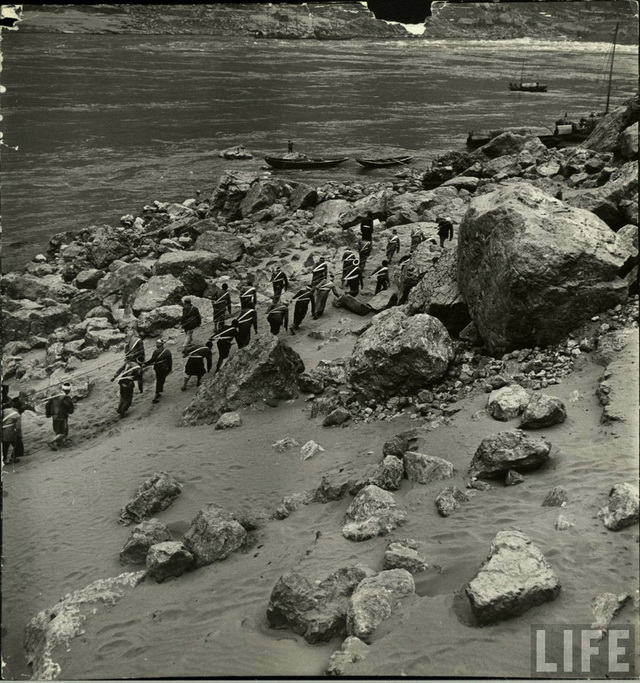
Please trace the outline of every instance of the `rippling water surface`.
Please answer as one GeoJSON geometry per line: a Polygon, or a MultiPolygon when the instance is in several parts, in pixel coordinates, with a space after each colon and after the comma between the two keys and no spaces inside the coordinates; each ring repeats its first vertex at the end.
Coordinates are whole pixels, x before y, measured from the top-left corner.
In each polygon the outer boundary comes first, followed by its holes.
{"type": "MultiPolygon", "coordinates": [[[[603,81],[608,45],[519,40],[508,43],[485,41],[262,41],[208,37],[14,34],[3,35],[4,81],[8,91],[3,99],[5,142],[2,165],[5,270],[15,267],[43,249],[50,234],[93,224],[117,222],[120,216],[156,199],[182,201],[199,189],[208,194],[224,168],[260,168],[263,153],[285,151],[288,138],[296,141],[296,149],[315,155],[355,155],[395,150],[415,154],[418,169],[444,150],[463,146],[468,129],[550,124],[565,111],[578,115],[604,106],[605,90],[603,81]],[[527,63],[525,78],[549,83],[547,94],[510,93],[507,89],[508,80],[518,80],[523,56],[527,63]],[[217,158],[219,150],[242,143],[257,156],[251,162],[230,162],[217,158]]],[[[626,99],[637,86],[637,47],[618,46],[613,103],[626,99]]],[[[384,177],[393,171],[364,171],[352,160],[339,169],[286,173],[312,182],[384,177]]]]}

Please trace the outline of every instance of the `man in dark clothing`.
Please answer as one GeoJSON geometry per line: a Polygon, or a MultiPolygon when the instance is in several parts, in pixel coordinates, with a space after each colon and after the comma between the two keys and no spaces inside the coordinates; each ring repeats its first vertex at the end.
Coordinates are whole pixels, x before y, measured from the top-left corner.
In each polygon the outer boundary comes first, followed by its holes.
{"type": "Polygon", "coordinates": [[[120,391],[120,399],[117,411],[120,417],[124,417],[132,403],[135,384],[137,381],[139,393],[143,393],[143,375],[142,366],[144,363],[144,358],[140,357],[137,362],[133,362],[125,361],[124,365],[119,369],[111,380],[112,382],[118,380],[120,391]]]}
{"type": "Polygon", "coordinates": [[[450,218],[441,218],[438,223],[438,235],[440,239],[440,247],[443,247],[446,239],[452,240],[453,236],[453,224],[450,218]]]}
{"type": "Polygon", "coordinates": [[[255,287],[251,284],[250,280],[247,280],[246,284],[242,290],[240,296],[240,305],[242,311],[255,308],[257,301],[257,292],[255,287]]]}
{"type": "Polygon", "coordinates": [[[363,241],[372,241],[373,237],[373,218],[367,218],[362,221],[360,226],[361,236],[363,241]]]}
{"type": "Polygon", "coordinates": [[[21,415],[19,411],[9,403],[6,403],[6,408],[3,404],[2,415],[2,456],[4,464],[10,464],[19,460],[20,454],[18,451],[18,443],[22,443],[22,430],[21,415]]]}
{"type": "Polygon", "coordinates": [[[281,293],[288,290],[288,279],[286,275],[282,270],[280,266],[277,266],[273,271],[270,280],[273,287],[273,302],[276,303],[279,301],[281,293]]]}
{"type": "Polygon", "coordinates": [[[394,255],[400,251],[400,238],[398,234],[396,229],[394,227],[392,234],[387,243],[386,252],[386,256],[389,263],[391,263],[394,255]]]}
{"type": "Polygon", "coordinates": [[[353,268],[355,263],[359,261],[357,254],[351,249],[347,249],[344,253],[342,257],[342,278],[343,284],[348,274],[353,268]]]}
{"type": "Polygon", "coordinates": [[[158,403],[162,393],[166,377],[172,372],[172,355],[170,351],[166,349],[164,340],[160,339],[156,341],[156,348],[153,352],[150,360],[146,362],[146,365],[152,365],[154,369],[156,379],[155,396],[152,402],[158,403]]]}
{"type": "Polygon", "coordinates": [[[71,390],[71,384],[67,382],[62,385],[62,393],[51,397],[47,402],[45,408],[46,417],[52,417],[52,422],[53,430],[56,436],[48,444],[52,450],[57,450],[58,445],[62,445],[68,436],[68,416],[74,413],[74,404],[69,394],[71,390]]]}
{"type": "Polygon", "coordinates": [[[372,251],[372,243],[367,240],[360,240],[357,245],[361,271],[363,274],[366,267],[366,263],[372,251]]]}
{"type": "Polygon", "coordinates": [[[226,312],[227,313],[231,314],[231,298],[228,289],[228,283],[223,283],[221,287],[222,291],[221,295],[213,301],[213,319],[215,332],[219,332],[225,325],[226,312]]]}
{"type": "Polygon", "coordinates": [[[249,345],[251,338],[251,328],[253,327],[255,332],[257,333],[257,313],[255,309],[249,309],[242,312],[242,314],[237,318],[238,326],[238,332],[236,338],[238,348],[243,348],[249,345]]]}
{"type": "Polygon", "coordinates": [[[333,282],[327,279],[326,279],[318,285],[314,291],[315,303],[315,313],[313,316],[315,320],[323,316],[329,292],[333,291],[335,297],[340,295],[333,282]]]}
{"type": "Polygon", "coordinates": [[[237,338],[238,330],[238,323],[237,319],[234,319],[231,324],[227,326],[217,334],[210,341],[216,340],[219,356],[215,371],[216,373],[220,370],[223,363],[228,357],[233,341],[237,338]]]}
{"type": "Polygon", "coordinates": [[[292,140],[288,140],[288,152],[289,154],[293,153],[294,148],[294,144],[292,140]]]}
{"type": "Polygon", "coordinates": [[[183,351],[193,344],[193,333],[201,324],[201,316],[199,311],[196,306],[193,305],[190,298],[185,298],[184,300],[181,320],[180,324],[186,335],[185,342],[183,346],[183,351]]]}
{"type": "Polygon", "coordinates": [[[413,229],[411,235],[410,252],[413,252],[425,239],[423,232],[419,229],[413,229]]]}
{"type": "Polygon", "coordinates": [[[358,261],[355,261],[351,270],[347,275],[345,279],[345,285],[349,287],[349,292],[351,296],[357,296],[360,290],[360,288],[364,286],[361,269],[358,261]]]}
{"type": "Polygon", "coordinates": [[[377,277],[377,281],[376,285],[375,294],[378,294],[380,291],[388,289],[389,285],[389,274],[388,261],[383,260],[381,266],[377,270],[372,273],[371,277],[377,277]]]}
{"type": "Polygon", "coordinates": [[[288,305],[283,302],[278,302],[274,301],[267,311],[267,320],[269,323],[271,333],[275,335],[279,334],[281,326],[284,326],[284,330],[288,330],[289,315],[288,310],[288,305]]]}
{"type": "Polygon", "coordinates": [[[212,348],[213,344],[210,339],[205,345],[197,348],[191,352],[187,358],[185,365],[185,377],[181,390],[185,391],[189,381],[192,376],[197,377],[196,386],[200,386],[201,380],[205,373],[210,371],[212,366],[212,348]]]}
{"type": "Polygon", "coordinates": [[[315,304],[313,294],[310,287],[304,287],[292,298],[292,303],[295,303],[293,324],[291,328],[291,333],[295,335],[295,330],[298,330],[308,311],[309,304],[311,304],[312,315],[315,315],[315,304]]]}
{"type": "Polygon", "coordinates": [[[144,344],[142,339],[133,327],[129,329],[129,330],[124,352],[125,352],[125,361],[135,362],[137,358],[141,356],[144,358],[145,354],[144,344]]]}
{"type": "Polygon", "coordinates": [[[399,302],[400,305],[406,303],[411,290],[417,283],[419,280],[418,270],[413,266],[407,264],[401,277],[402,283],[402,293],[399,302]]]}
{"type": "MultiPolygon", "coordinates": [[[[310,286],[312,290],[316,288],[328,275],[328,265],[323,257],[320,257],[318,264],[313,268],[311,272],[312,278],[310,286]]],[[[295,328],[295,322],[294,325],[295,328]]]]}

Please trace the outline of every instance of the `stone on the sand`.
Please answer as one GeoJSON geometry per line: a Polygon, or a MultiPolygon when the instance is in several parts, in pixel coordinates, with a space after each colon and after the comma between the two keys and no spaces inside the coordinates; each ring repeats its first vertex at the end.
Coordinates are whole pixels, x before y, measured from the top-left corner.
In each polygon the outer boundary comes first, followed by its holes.
{"type": "Polygon", "coordinates": [[[514,486],[524,482],[525,478],[518,472],[516,470],[510,469],[507,473],[505,477],[504,484],[506,486],[514,486]]]}
{"type": "Polygon", "coordinates": [[[236,550],[244,545],[247,533],[231,513],[216,504],[211,503],[206,505],[197,513],[183,539],[184,544],[194,557],[196,566],[200,567],[223,560],[236,550]]]}
{"type": "Polygon", "coordinates": [[[397,509],[397,505],[392,494],[374,485],[368,485],[357,494],[346,512],[342,532],[343,536],[349,540],[360,541],[387,534],[405,521],[407,513],[397,509]]]}
{"type": "Polygon", "coordinates": [[[563,515],[559,515],[555,523],[556,530],[563,531],[567,530],[571,528],[575,527],[575,524],[570,521],[565,517],[563,515]]]}
{"type": "Polygon", "coordinates": [[[326,675],[333,676],[348,676],[351,672],[352,665],[364,660],[368,656],[369,646],[357,637],[353,636],[349,636],[343,642],[339,650],[335,651],[331,656],[326,671],[326,675]]]}
{"type": "Polygon", "coordinates": [[[131,534],[120,553],[119,559],[121,564],[143,564],[149,549],[152,545],[173,539],[165,523],[155,518],[151,518],[133,527],[131,534]]]}
{"type": "Polygon", "coordinates": [[[366,396],[380,399],[398,395],[406,395],[419,391],[443,376],[454,356],[452,342],[442,323],[433,317],[421,314],[409,317],[400,309],[392,309],[375,315],[372,326],[357,339],[348,364],[348,377],[353,388],[366,396]]]}
{"type": "Polygon", "coordinates": [[[424,484],[447,479],[453,476],[455,472],[453,465],[449,462],[441,458],[412,451],[406,451],[403,458],[405,474],[409,480],[417,483],[424,484]]]}
{"type": "Polygon", "coordinates": [[[638,487],[628,483],[621,483],[613,486],[609,493],[609,498],[606,507],[601,509],[599,515],[607,529],[617,531],[638,523],[639,517],[639,494],[638,487]]]}
{"type": "Polygon", "coordinates": [[[548,461],[551,448],[551,444],[545,438],[533,438],[519,430],[508,430],[490,436],[483,439],[475,453],[470,466],[470,473],[476,477],[498,477],[505,474],[511,469],[522,472],[539,468],[548,461]]]}
{"type": "Polygon", "coordinates": [[[158,582],[162,582],[168,578],[173,577],[179,577],[193,565],[194,561],[194,557],[186,548],[182,542],[174,541],[166,541],[152,545],[146,557],[147,574],[158,582]]]}
{"type": "Polygon", "coordinates": [[[367,478],[367,484],[373,484],[385,490],[391,491],[399,489],[404,475],[404,467],[402,462],[396,456],[386,456],[383,460],[373,471],[367,478]]]}
{"type": "Polygon", "coordinates": [[[138,315],[143,312],[153,311],[157,308],[180,303],[181,299],[187,293],[181,281],[177,278],[171,275],[154,275],[140,287],[133,302],[132,308],[135,315],[138,315]]]}
{"type": "Polygon", "coordinates": [[[568,493],[565,487],[561,486],[556,486],[548,493],[542,503],[542,506],[547,507],[561,507],[568,502],[568,493]]]}
{"type": "Polygon", "coordinates": [[[412,442],[416,440],[417,436],[414,430],[408,430],[392,437],[385,442],[383,446],[383,456],[392,455],[399,458],[403,458],[404,454],[411,449],[412,442]]]}
{"type": "Polygon", "coordinates": [[[343,425],[351,419],[351,414],[346,408],[339,406],[328,414],[323,421],[323,427],[338,426],[343,425]]]}
{"type": "Polygon", "coordinates": [[[178,279],[186,267],[191,267],[200,272],[206,276],[214,276],[221,265],[217,256],[209,251],[201,250],[194,250],[192,251],[187,251],[165,252],[156,262],[153,269],[155,275],[172,275],[178,279]]]}
{"type": "Polygon", "coordinates": [[[499,421],[507,421],[513,419],[523,412],[530,400],[530,394],[524,388],[517,384],[512,384],[495,390],[490,393],[487,401],[487,407],[488,411],[493,418],[499,421]]]}
{"type": "Polygon", "coordinates": [[[627,285],[617,274],[628,255],[621,247],[611,229],[590,211],[571,208],[527,183],[502,187],[493,192],[474,197],[459,229],[458,283],[473,319],[490,352],[495,353],[523,347],[544,346],[558,342],[571,330],[597,313],[624,301],[627,296],[627,285]]]}
{"type": "Polygon", "coordinates": [[[296,376],[304,370],[304,364],[297,353],[275,336],[263,334],[255,338],[249,346],[236,352],[215,376],[205,378],[192,401],[184,412],[181,421],[183,425],[191,425],[216,422],[223,413],[232,411],[260,400],[289,399],[297,396],[296,376]]]}
{"type": "Polygon", "coordinates": [[[320,484],[315,494],[315,500],[321,503],[325,503],[341,499],[352,487],[356,482],[356,476],[351,468],[346,467],[342,467],[327,472],[322,476],[320,484]]]}
{"type": "Polygon", "coordinates": [[[389,618],[396,609],[403,598],[415,593],[415,585],[412,575],[404,569],[392,569],[383,571],[372,577],[363,579],[355,589],[351,597],[347,613],[347,629],[349,634],[366,641],[371,638],[374,632],[385,619],[389,618]]]}
{"type": "Polygon", "coordinates": [[[122,508],[118,522],[124,525],[141,522],[152,517],[154,513],[167,509],[175,500],[181,492],[183,486],[166,472],[156,472],[152,477],[145,481],[135,494],[134,498],[122,508]]]}
{"type": "Polygon", "coordinates": [[[312,458],[317,454],[326,451],[323,447],[312,440],[310,440],[303,445],[300,450],[302,460],[306,460],[312,458]]]}
{"type": "Polygon", "coordinates": [[[521,417],[520,428],[527,429],[535,429],[547,427],[562,423],[566,418],[566,409],[563,402],[557,398],[546,394],[534,393],[526,407],[521,417]]]}
{"type": "Polygon", "coordinates": [[[389,544],[385,552],[383,560],[383,569],[404,569],[413,574],[421,572],[429,568],[425,558],[414,548],[401,541],[398,542],[394,541],[389,544]]]}
{"type": "Polygon", "coordinates": [[[66,594],[52,608],[44,609],[29,621],[25,630],[23,645],[27,662],[31,667],[31,676],[33,680],[52,680],[61,675],[61,668],[53,659],[57,649],[67,650],[70,640],[85,632],[86,620],[99,612],[100,606],[113,607],[124,595],[126,590],[136,587],[146,576],[146,571],[128,572],[111,578],[94,581],[83,589],[66,594]]]}
{"type": "Polygon", "coordinates": [[[278,453],[283,453],[287,448],[296,447],[300,445],[296,440],[291,437],[287,436],[277,441],[270,446],[278,453]]]}
{"type": "Polygon", "coordinates": [[[346,633],[346,616],[350,597],[355,588],[363,579],[375,575],[374,571],[363,565],[354,565],[341,568],[318,583],[312,583],[305,577],[292,571],[281,576],[272,591],[267,609],[267,619],[270,626],[277,629],[288,628],[301,635],[310,643],[326,641],[346,633]]]}
{"type": "Polygon", "coordinates": [[[290,514],[298,509],[302,505],[308,505],[316,500],[316,490],[312,489],[308,489],[304,491],[284,496],[275,511],[273,517],[278,520],[286,519],[290,514]]]}
{"type": "Polygon", "coordinates": [[[607,634],[608,630],[608,626],[616,615],[631,599],[631,595],[625,593],[617,595],[609,592],[606,592],[597,596],[592,600],[591,607],[594,618],[591,628],[599,631],[598,639],[604,638],[607,634]]]}
{"type": "Polygon", "coordinates": [[[221,415],[215,425],[215,430],[221,430],[239,427],[242,426],[242,418],[238,412],[229,412],[221,415]]]}
{"type": "Polygon", "coordinates": [[[454,486],[442,490],[435,499],[435,503],[438,513],[443,517],[447,517],[455,513],[459,508],[461,503],[469,501],[468,495],[456,487],[454,486]]]}
{"type": "Polygon", "coordinates": [[[466,593],[477,621],[482,625],[494,623],[523,613],[533,607],[554,599],[558,596],[561,587],[558,578],[540,551],[524,533],[517,531],[508,530],[498,532],[492,543],[489,556],[475,577],[466,588],[466,593]]]}

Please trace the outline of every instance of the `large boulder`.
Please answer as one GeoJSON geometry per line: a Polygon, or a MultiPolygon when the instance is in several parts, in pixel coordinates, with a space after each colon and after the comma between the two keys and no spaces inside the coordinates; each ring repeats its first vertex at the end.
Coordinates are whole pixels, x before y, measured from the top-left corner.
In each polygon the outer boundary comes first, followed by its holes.
{"type": "Polygon", "coordinates": [[[138,319],[137,326],[139,332],[152,337],[159,336],[164,330],[178,327],[182,317],[182,307],[176,303],[176,305],[162,306],[152,310],[141,313],[138,319]]]}
{"type": "Polygon", "coordinates": [[[514,348],[549,345],[558,342],[572,329],[597,313],[624,301],[627,295],[626,284],[616,274],[627,258],[627,254],[608,226],[590,212],[570,208],[531,185],[519,183],[474,198],[460,227],[458,271],[458,283],[479,332],[493,354],[514,348]]]}
{"type": "Polygon", "coordinates": [[[628,483],[622,483],[612,487],[606,507],[602,508],[599,514],[606,528],[615,531],[637,524],[639,520],[639,494],[638,487],[628,483]]]}
{"type": "Polygon", "coordinates": [[[202,250],[210,252],[216,257],[218,267],[220,268],[230,263],[236,262],[242,258],[245,250],[245,246],[244,241],[240,238],[227,232],[215,231],[206,231],[198,237],[194,246],[196,250],[202,250]]]}
{"type": "Polygon", "coordinates": [[[384,570],[373,577],[363,579],[356,588],[351,597],[347,614],[347,629],[349,634],[365,641],[370,640],[374,632],[385,619],[389,618],[396,609],[403,598],[415,593],[415,585],[412,575],[405,569],[384,570]]]}
{"type": "Polygon", "coordinates": [[[527,404],[521,418],[520,427],[524,429],[535,429],[549,427],[563,422],[566,418],[566,409],[563,402],[556,397],[544,394],[534,393],[527,404]]]}
{"type": "Polygon", "coordinates": [[[123,228],[104,225],[93,229],[91,237],[91,243],[88,248],[88,254],[91,262],[94,267],[100,269],[107,267],[114,261],[123,257],[131,253],[132,249],[132,243],[130,237],[130,232],[123,228]]]}
{"type": "Polygon", "coordinates": [[[217,185],[212,194],[209,201],[211,215],[231,220],[240,219],[240,204],[249,190],[252,184],[262,176],[254,171],[228,171],[220,177],[217,185]]]}
{"type": "Polygon", "coordinates": [[[206,276],[214,276],[221,265],[219,258],[213,253],[205,250],[200,249],[192,251],[185,251],[167,252],[161,255],[160,259],[154,264],[154,275],[172,275],[178,279],[182,272],[188,267],[192,267],[206,276]]]}
{"type": "Polygon", "coordinates": [[[139,487],[133,499],[122,508],[118,522],[124,525],[141,522],[152,517],[154,513],[162,511],[168,508],[182,492],[182,485],[166,472],[157,472],[139,487]]]}
{"type": "Polygon", "coordinates": [[[523,472],[539,468],[548,462],[551,448],[551,444],[544,438],[533,438],[519,430],[509,430],[492,435],[483,439],[475,453],[470,466],[470,473],[477,477],[499,477],[507,474],[509,470],[523,472]]]}
{"type": "Polygon", "coordinates": [[[180,280],[171,275],[154,275],[140,287],[133,302],[132,308],[135,315],[145,312],[153,311],[160,307],[179,303],[186,292],[185,288],[180,280]]]}
{"type": "Polygon", "coordinates": [[[639,125],[637,121],[636,122],[624,129],[620,134],[618,140],[618,148],[621,157],[628,160],[638,160],[638,143],[639,125]]]}
{"type": "Polygon", "coordinates": [[[493,623],[522,614],[529,609],[548,601],[554,600],[559,594],[561,587],[558,577],[546,561],[541,552],[522,531],[499,531],[492,543],[489,555],[477,575],[466,588],[466,593],[477,621],[482,625],[493,623]]]}
{"type": "Polygon", "coordinates": [[[237,520],[233,514],[225,510],[216,504],[206,504],[197,514],[183,538],[184,545],[194,557],[196,566],[205,566],[224,559],[236,550],[243,546],[246,540],[247,532],[237,520]]]}
{"type": "Polygon", "coordinates": [[[187,425],[216,422],[223,413],[234,411],[243,406],[262,400],[290,399],[297,396],[296,378],[304,369],[304,365],[299,355],[276,336],[263,334],[254,339],[249,346],[239,350],[214,377],[206,377],[192,401],[183,413],[182,424],[187,425]]]}
{"type": "Polygon", "coordinates": [[[582,146],[590,150],[601,152],[620,152],[620,137],[628,127],[637,122],[640,110],[640,101],[637,94],[620,106],[613,109],[610,114],[602,118],[595,127],[588,139],[584,142],[582,146]]]}
{"type": "Polygon", "coordinates": [[[346,512],[342,532],[343,536],[349,540],[360,541],[389,533],[399,525],[404,523],[406,516],[405,512],[397,509],[397,505],[392,494],[372,484],[367,486],[360,491],[354,499],[346,512]]]}
{"type": "Polygon", "coordinates": [[[357,340],[348,363],[348,376],[352,387],[366,396],[380,399],[417,392],[443,376],[454,356],[451,339],[442,323],[429,315],[420,314],[410,317],[400,310],[392,309],[374,316],[372,325],[357,340]]]}
{"type": "Polygon", "coordinates": [[[27,299],[38,302],[44,299],[52,299],[58,302],[67,302],[77,294],[77,289],[67,284],[57,275],[48,275],[37,277],[33,275],[11,272],[2,276],[0,286],[1,292],[13,299],[27,299]]]}
{"type": "Polygon", "coordinates": [[[152,518],[134,526],[129,537],[120,553],[119,558],[121,564],[144,564],[149,549],[152,545],[172,540],[172,536],[165,524],[156,518],[152,518]]]}
{"type": "Polygon", "coordinates": [[[348,201],[341,199],[323,201],[315,207],[313,218],[313,222],[325,225],[340,225],[342,217],[350,211],[351,205],[348,201]]]}
{"type": "Polygon", "coordinates": [[[438,481],[445,480],[455,475],[455,469],[451,463],[441,458],[412,451],[406,451],[403,456],[404,462],[404,469],[407,479],[414,482],[422,484],[428,484],[434,481],[438,481]]]}
{"type": "Polygon", "coordinates": [[[270,626],[277,629],[288,628],[301,635],[310,643],[314,643],[331,640],[335,636],[346,635],[346,617],[350,596],[361,581],[375,575],[374,571],[363,565],[342,567],[320,582],[312,583],[303,576],[295,572],[290,572],[281,576],[272,591],[267,609],[267,619],[270,626]]]}
{"type": "Polygon", "coordinates": [[[490,415],[495,419],[499,421],[508,421],[515,418],[522,413],[529,402],[531,397],[530,393],[518,384],[511,384],[495,390],[490,393],[487,402],[487,409],[490,415]]]}
{"type": "Polygon", "coordinates": [[[95,289],[100,281],[106,274],[105,270],[95,269],[87,269],[81,271],[76,275],[75,284],[78,289],[95,289]]]}
{"type": "Polygon", "coordinates": [[[24,340],[30,337],[45,337],[59,329],[68,325],[74,321],[78,321],[67,304],[61,304],[45,307],[28,300],[20,300],[21,308],[15,311],[3,310],[2,319],[2,333],[4,342],[24,340]]]}
{"type": "Polygon", "coordinates": [[[383,560],[383,569],[404,569],[413,574],[424,571],[429,568],[426,560],[418,551],[418,544],[411,539],[405,539],[401,541],[394,541],[390,542],[385,552],[383,560]]]}
{"type": "Polygon", "coordinates": [[[150,274],[150,270],[148,266],[142,263],[133,263],[124,265],[115,271],[107,273],[107,275],[99,281],[96,290],[96,295],[102,299],[115,295],[122,295],[123,298],[128,297],[140,287],[148,278],[150,274]]]}

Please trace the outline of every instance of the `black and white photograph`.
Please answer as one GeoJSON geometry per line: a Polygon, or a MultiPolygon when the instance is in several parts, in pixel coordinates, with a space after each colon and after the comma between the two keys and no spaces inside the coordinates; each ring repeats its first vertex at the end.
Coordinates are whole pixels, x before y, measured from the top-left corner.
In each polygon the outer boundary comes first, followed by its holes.
{"type": "Polygon", "coordinates": [[[636,679],[640,672],[639,567],[638,1],[634,0],[503,1],[415,0],[3,5],[0,16],[2,463],[1,663],[3,680],[306,679],[327,677],[527,680],[636,679]]]}

